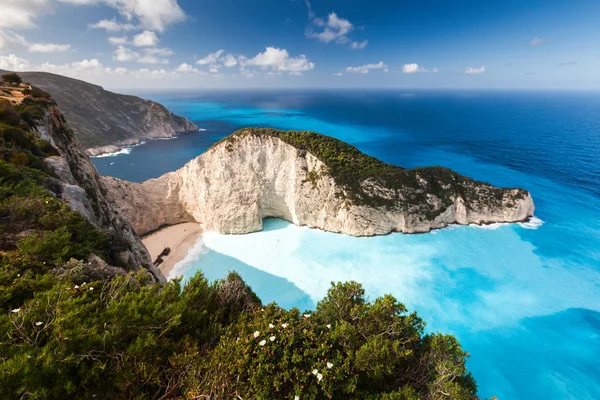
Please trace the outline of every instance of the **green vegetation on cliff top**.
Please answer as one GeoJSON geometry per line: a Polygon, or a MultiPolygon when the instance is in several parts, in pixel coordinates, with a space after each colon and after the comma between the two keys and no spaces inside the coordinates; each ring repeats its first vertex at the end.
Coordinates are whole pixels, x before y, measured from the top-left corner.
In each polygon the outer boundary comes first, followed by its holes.
{"type": "MultiPolygon", "coordinates": [[[[57,198],[51,174],[45,169],[43,158],[57,154],[51,145],[37,136],[25,120],[27,107],[45,107],[36,99],[16,108],[5,102],[0,107],[0,399],[93,399],[197,399],[201,398],[320,399],[476,399],[476,384],[464,366],[467,355],[452,336],[424,333],[424,322],[389,295],[367,303],[363,289],[358,283],[334,284],[313,313],[282,309],[275,304],[265,306],[236,273],[211,285],[200,273],[183,285],[178,279],[165,284],[150,284],[150,274],[141,272],[124,276],[104,276],[87,261],[89,254],[97,254],[109,263],[116,262],[116,249],[105,236],[57,198]]],[[[40,116],[38,109],[30,117],[40,116]]]]}
{"type": "MultiPolygon", "coordinates": [[[[438,212],[437,207],[428,203],[427,195],[431,193],[440,199],[444,207],[451,205],[455,196],[462,196],[467,206],[477,207],[481,200],[488,202],[501,202],[508,189],[497,188],[485,183],[476,181],[443,167],[426,167],[407,169],[385,163],[360,151],[347,143],[331,137],[308,131],[285,131],[267,128],[244,128],[225,138],[216,145],[224,142],[230,151],[234,151],[233,144],[237,139],[250,135],[275,137],[296,148],[303,156],[305,152],[312,154],[326,165],[328,174],[344,189],[346,197],[354,204],[387,207],[420,207],[426,215],[429,212],[438,212]],[[372,183],[390,190],[385,197],[371,191],[365,182],[372,183]]],[[[308,179],[316,186],[321,171],[309,171],[308,179]]],[[[528,192],[518,188],[516,198],[524,197],[528,192]]]]}

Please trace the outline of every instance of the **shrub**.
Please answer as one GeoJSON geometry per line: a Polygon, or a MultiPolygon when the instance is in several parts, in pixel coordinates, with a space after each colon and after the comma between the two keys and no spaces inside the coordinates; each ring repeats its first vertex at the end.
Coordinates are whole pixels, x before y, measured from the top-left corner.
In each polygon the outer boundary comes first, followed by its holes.
{"type": "Polygon", "coordinates": [[[51,96],[51,95],[41,89],[36,87],[32,87],[31,89],[26,89],[22,92],[27,95],[31,95],[33,98],[50,100],[51,96]]]}
{"type": "Polygon", "coordinates": [[[441,335],[423,335],[424,322],[415,314],[409,314],[403,305],[390,296],[377,299],[374,303],[366,303],[361,285],[354,282],[334,285],[314,313],[301,313],[297,310],[286,311],[273,304],[263,310],[244,315],[223,337],[203,369],[192,368],[186,382],[195,396],[233,397],[271,399],[299,397],[303,399],[328,398],[375,398],[386,392],[388,398],[437,398],[440,391],[451,393],[451,399],[472,399],[476,393],[474,382],[463,365],[467,355],[453,338],[441,335]]]}
{"type": "Polygon", "coordinates": [[[15,73],[10,73],[2,75],[2,77],[3,81],[10,84],[21,84],[22,82],[22,78],[21,80],[20,76],[15,73]]]}

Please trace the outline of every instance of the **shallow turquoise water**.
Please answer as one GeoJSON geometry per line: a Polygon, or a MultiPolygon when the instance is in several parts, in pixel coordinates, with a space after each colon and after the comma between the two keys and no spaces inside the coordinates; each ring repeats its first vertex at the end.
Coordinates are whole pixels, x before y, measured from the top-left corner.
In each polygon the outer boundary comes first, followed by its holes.
{"type": "Polygon", "coordinates": [[[190,117],[208,131],[165,142],[153,142],[132,149],[129,154],[95,160],[101,172],[139,181],[175,169],[225,135],[242,126],[267,126],[318,131],[348,141],[367,153],[402,166],[443,165],[494,185],[523,187],[531,191],[535,201],[537,220],[529,224],[450,228],[423,235],[396,234],[373,238],[356,238],[293,226],[281,220],[266,220],[264,232],[234,237],[207,233],[174,272],[188,277],[201,269],[210,280],[225,276],[230,269],[238,271],[265,302],[276,301],[284,307],[311,308],[326,292],[331,281],[355,280],[363,283],[371,299],[389,292],[423,316],[430,330],[454,333],[472,357],[468,363],[479,384],[481,397],[496,395],[502,399],[600,399],[600,214],[600,96],[596,94],[561,93],[430,93],[354,92],[230,93],[155,96],[173,111],[190,117]]]}

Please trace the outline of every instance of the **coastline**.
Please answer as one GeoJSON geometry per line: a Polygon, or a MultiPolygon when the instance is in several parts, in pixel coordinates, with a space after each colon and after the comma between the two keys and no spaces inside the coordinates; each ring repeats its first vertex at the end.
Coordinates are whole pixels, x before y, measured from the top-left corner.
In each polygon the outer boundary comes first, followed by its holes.
{"type": "Polygon", "coordinates": [[[86,149],[85,151],[88,156],[92,158],[99,158],[116,156],[122,154],[129,154],[132,148],[146,144],[148,141],[161,140],[168,140],[177,139],[182,134],[189,134],[195,132],[205,132],[207,129],[200,128],[196,131],[177,132],[175,135],[166,137],[152,137],[135,139],[114,145],[108,145],[90,148],[86,149]]]}
{"type": "Polygon", "coordinates": [[[163,257],[163,262],[158,267],[164,276],[167,277],[173,268],[179,261],[183,260],[189,251],[197,242],[203,232],[201,224],[190,222],[166,227],[142,237],[142,241],[148,250],[154,262],[165,248],[169,247],[171,250],[168,256],[163,257]]]}

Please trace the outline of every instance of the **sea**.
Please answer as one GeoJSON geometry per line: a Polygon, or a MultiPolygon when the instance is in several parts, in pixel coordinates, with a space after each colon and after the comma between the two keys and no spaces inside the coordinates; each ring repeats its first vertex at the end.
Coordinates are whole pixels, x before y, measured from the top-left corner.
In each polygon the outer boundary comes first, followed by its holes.
{"type": "Polygon", "coordinates": [[[390,293],[425,320],[428,332],[453,333],[470,355],[468,367],[478,382],[480,398],[519,399],[600,399],[600,92],[539,91],[295,90],[248,91],[231,91],[139,93],[194,121],[202,130],[170,140],[156,140],[93,160],[100,173],[139,182],[177,169],[222,138],[242,127],[267,127],[315,131],[346,141],[369,155],[406,168],[440,165],[479,180],[503,187],[520,187],[531,191],[536,206],[535,217],[527,223],[479,226],[453,226],[426,234],[408,235],[398,233],[372,238],[356,238],[292,225],[280,219],[266,219],[263,232],[244,235],[205,234],[171,275],[188,278],[201,270],[211,281],[226,276],[229,271],[238,271],[265,303],[275,302],[286,308],[312,309],[324,297],[332,282],[353,280],[363,284],[369,300],[390,293]]]}

